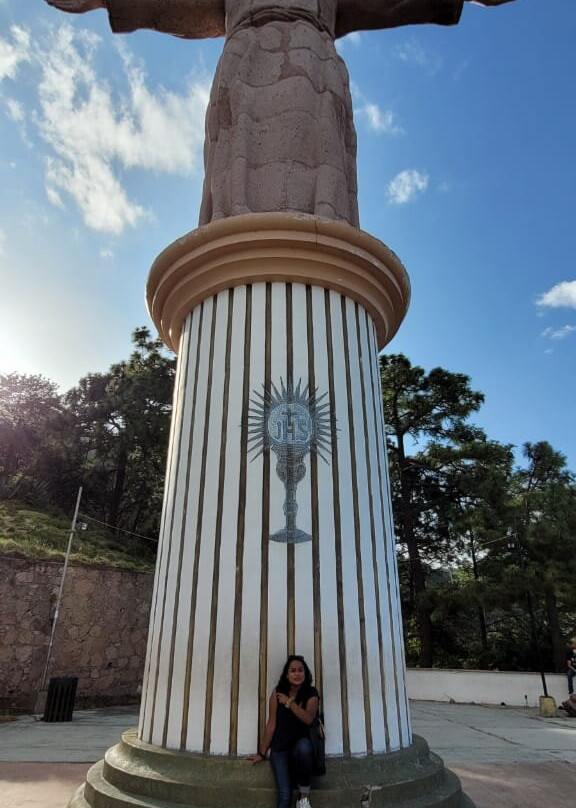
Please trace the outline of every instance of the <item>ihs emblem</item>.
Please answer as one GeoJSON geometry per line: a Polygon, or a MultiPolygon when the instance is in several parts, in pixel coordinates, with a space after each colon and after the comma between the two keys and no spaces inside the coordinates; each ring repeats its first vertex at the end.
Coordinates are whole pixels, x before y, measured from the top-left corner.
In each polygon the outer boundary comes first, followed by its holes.
{"type": "Polygon", "coordinates": [[[285,526],[271,535],[270,540],[288,543],[299,543],[312,540],[312,536],[296,526],[296,518],[298,507],[296,496],[297,485],[306,475],[305,455],[314,451],[327,463],[331,452],[331,431],[329,403],[325,401],[327,393],[318,397],[316,390],[310,392],[308,384],[302,389],[300,379],[295,388],[290,380],[286,386],[281,378],[280,390],[273,384],[261,393],[254,391],[248,418],[248,436],[249,450],[255,452],[254,457],[271,450],[277,455],[276,473],[284,485],[286,494],[283,510],[285,518],[285,526]]]}

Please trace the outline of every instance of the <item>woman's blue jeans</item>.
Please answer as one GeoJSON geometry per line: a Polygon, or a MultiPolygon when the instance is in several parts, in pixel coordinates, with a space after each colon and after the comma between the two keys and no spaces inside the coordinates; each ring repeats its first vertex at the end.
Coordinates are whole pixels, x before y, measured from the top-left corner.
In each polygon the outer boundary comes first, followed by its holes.
{"type": "Polygon", "coordinates": [[[568,669],[567,672],[568,685],[568,689],[569,695],[573,694],[574,690],[574,678],[576,677],[576,673],[572,670],[568,669]]]}
{"type": "Polygon", "coordinates": [[[301,786],[308,789],[311,783],[313,768],[313,751],[311,741],[307,738],[300,738],[291,751],[271,751],[270,760],[276,782],[277,796],[276,808],[290,808],[292,799],[292,791],[294,786],[301,786]]]}

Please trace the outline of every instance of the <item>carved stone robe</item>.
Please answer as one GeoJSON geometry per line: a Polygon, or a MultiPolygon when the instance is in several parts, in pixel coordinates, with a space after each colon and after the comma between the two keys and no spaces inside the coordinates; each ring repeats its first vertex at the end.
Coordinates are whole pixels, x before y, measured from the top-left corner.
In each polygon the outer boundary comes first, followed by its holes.
{"type": "Polygon", "coordinates": [[[334,39],[355,30],[377,29],[416,23],[454,24],[459,20],[464,0],[273,0],[106,0],[113,31],[126,32],[141,28],[149,28],[187,38],[227,36],[215,76],[206,117],[205,177],[199,224],[243,213],[273,211],[299,212],[345,221],[358,227],[356,164],[356,141],[347,69],[334,48],[334,39]]]}

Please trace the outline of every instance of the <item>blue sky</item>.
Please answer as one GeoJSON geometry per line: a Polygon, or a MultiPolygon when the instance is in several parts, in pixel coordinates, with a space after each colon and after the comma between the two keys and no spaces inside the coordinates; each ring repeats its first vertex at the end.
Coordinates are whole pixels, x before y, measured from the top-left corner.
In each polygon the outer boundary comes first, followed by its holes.
{"type": "MultiPolygon", "coordinates": [[[[359,197],[362,228],[393,247],[407,267],[414,291],[409,316],[387,350],[402,353],[428,370],[437,365],[470,375],[473,388],[483,391],[487,401],[475,420],[495,439],[519,446],[526,441],[546,440],[568,456],[569,466],[576,471],[576,263],[572,241],[576,232],[576,102],[576,3],[572,0],[521,0],[493,10],[467,4],[459,27],[422,26],[352,35],[339,43],[351,76],[359,147],[359,197]]],[[[184,41],[150,32],[113,37],[103,11],[76,16],[59,13],[38,0],[0,0],[0,372],[42,373],[66,390],[88,372],[102,371],[129,354],[131,329],[150,322],[144,305],[144,285],[151,262],[166,245],[196,225],[202,176],[203,113],[222,41],[184,41]]]]}

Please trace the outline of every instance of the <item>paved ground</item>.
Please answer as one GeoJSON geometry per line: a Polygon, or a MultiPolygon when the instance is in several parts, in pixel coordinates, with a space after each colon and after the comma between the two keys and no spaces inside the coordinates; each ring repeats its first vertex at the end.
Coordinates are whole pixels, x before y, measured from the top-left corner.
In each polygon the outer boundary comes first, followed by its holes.
{"type": "MultiPolygon", "coordinates": [[[[561,711],[557,718],[542,719],[535,710],[417,702],[412,704],[413,727],[460,777],[467,792],[479,808],[563,808],[573,803],[576,790],[576,718],[570,719],[561,711]]],[[[72,723],[46,724],[28,716],[0,726],[0,804],[5,808],[63,808],[78,785],[82,783],[90,764],[101,758],[107,748],[117,742],[123,730],[136,724],[137,717],[134,709],[76,711],[72,723]]]]}
{"type": "Polygon", "coordinates": [[[569,718],[560,710],[557,718],[541,718],[536,709],[486,707],[419,702],[412,704],[413,730],[426,738],[430,746],[461,779],[464,789],[479,808],[566,808],[575,802],[576,786],[576,718],[569,718]]]}

